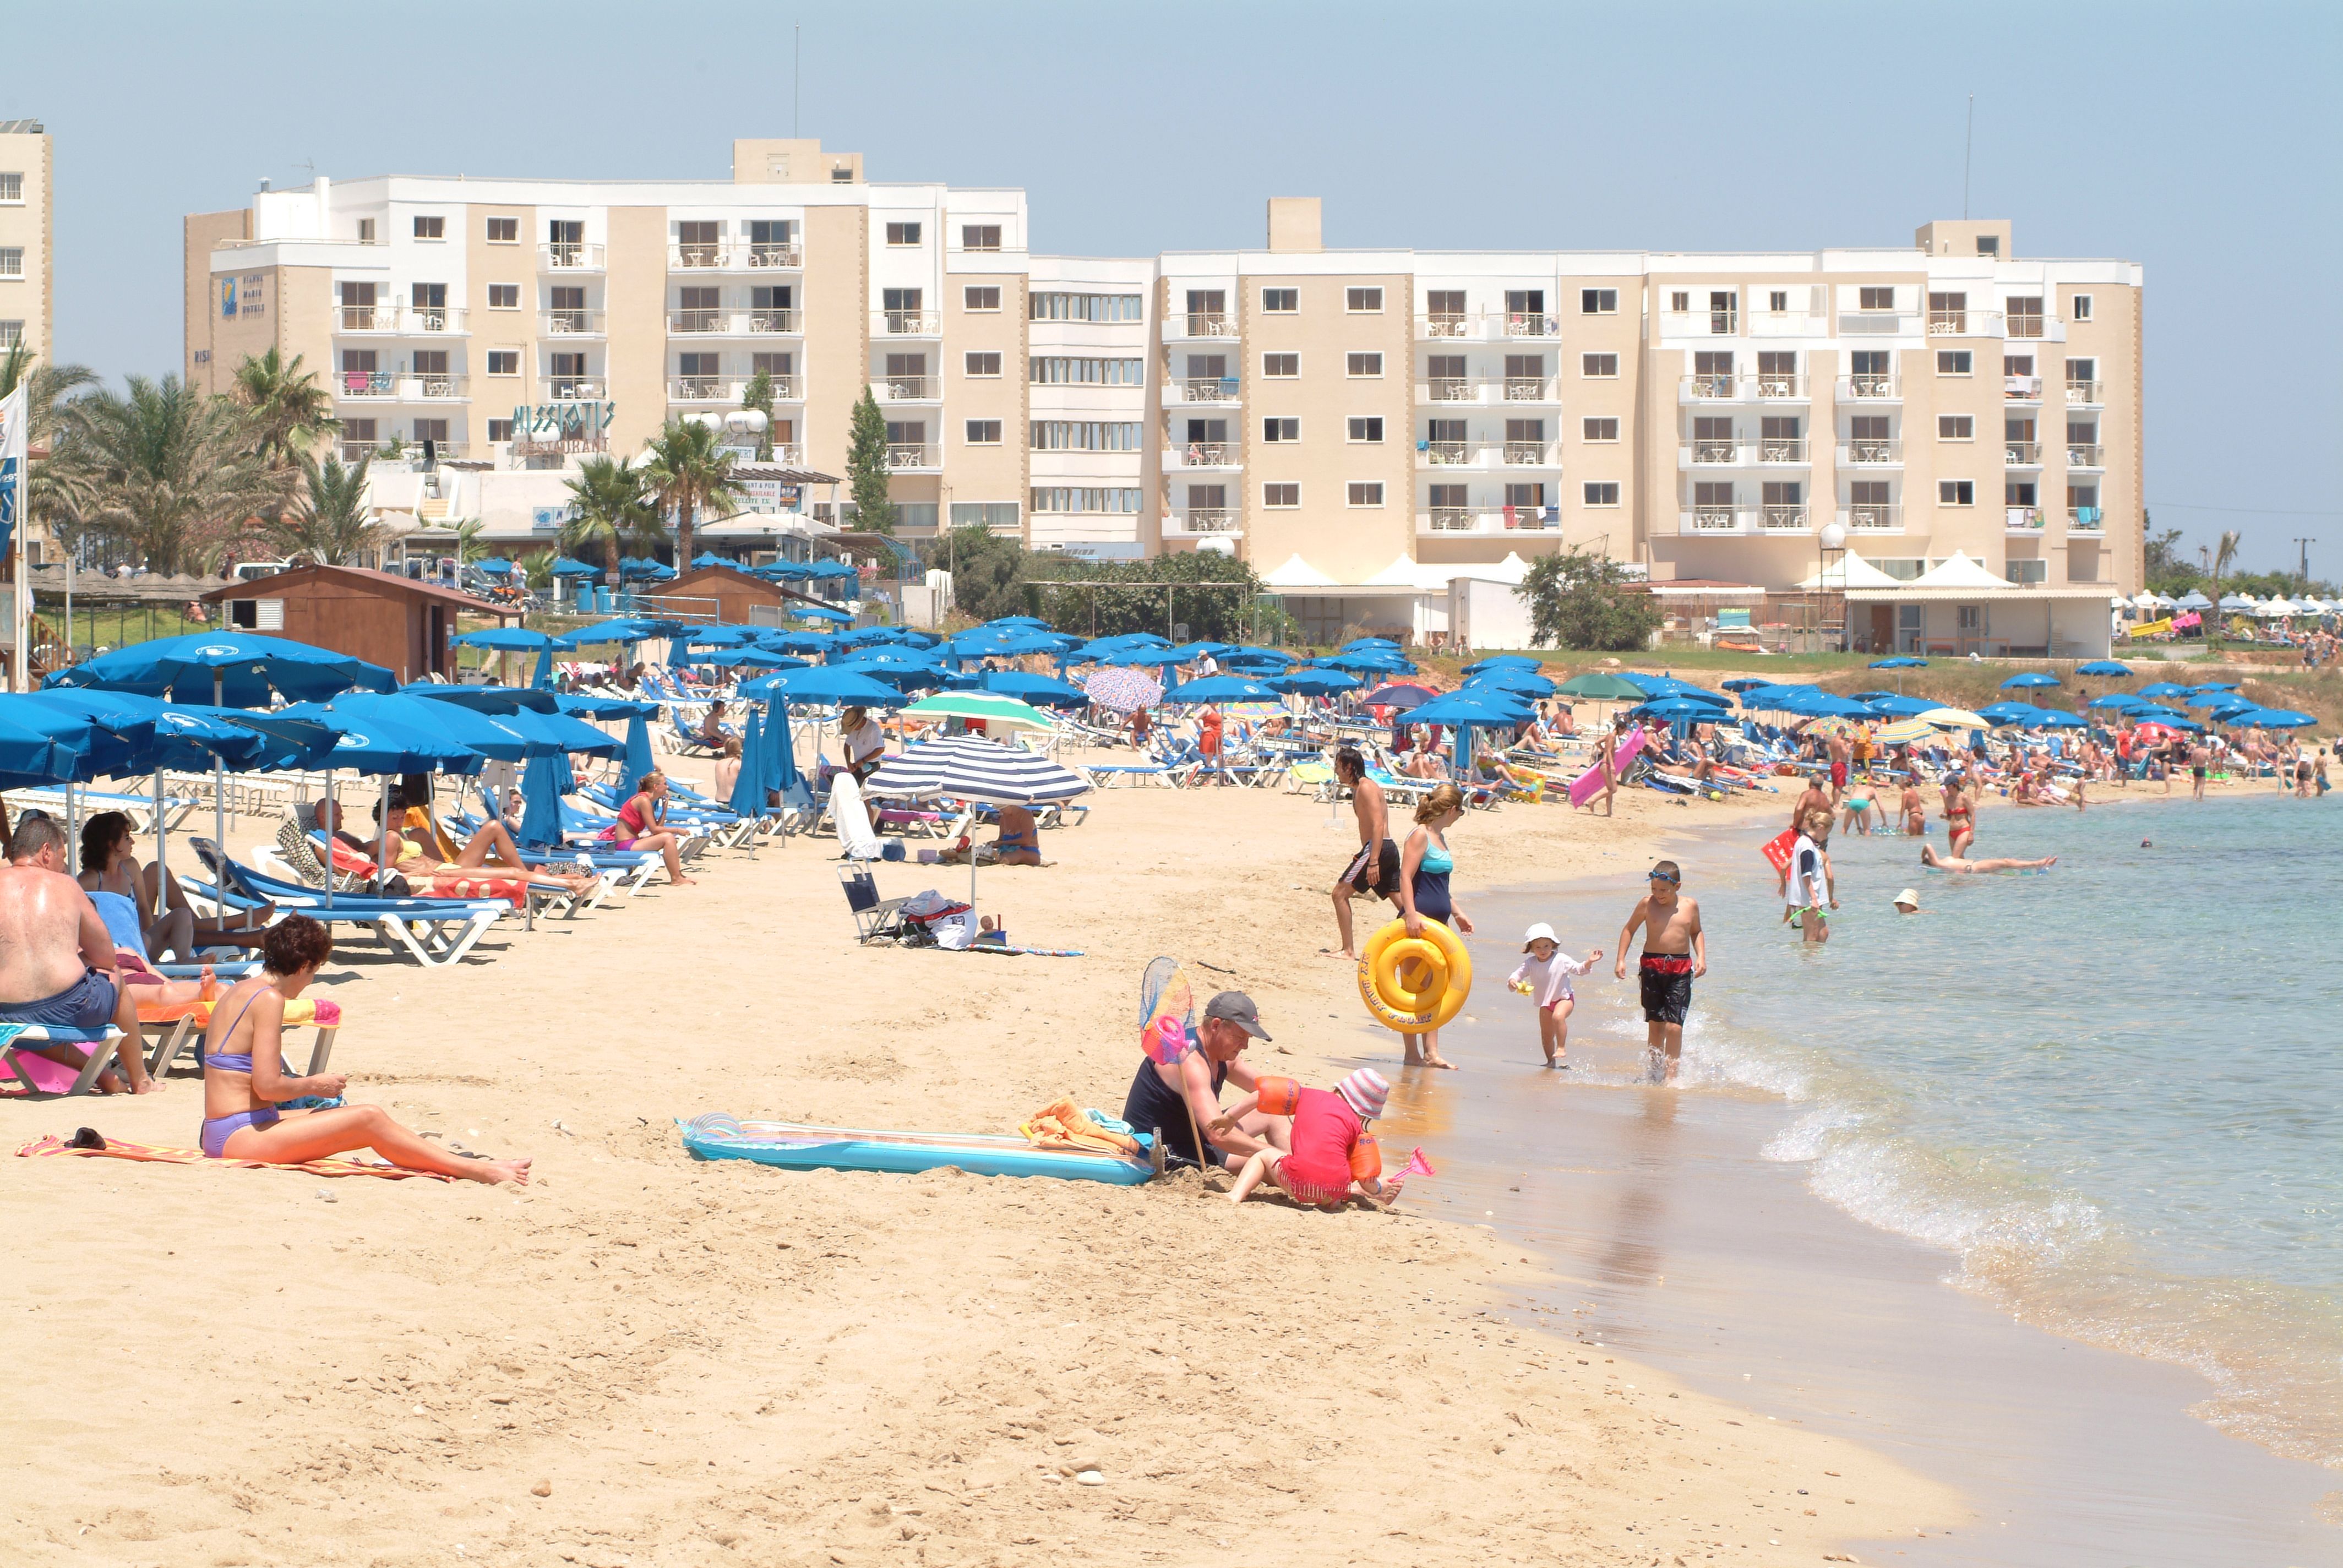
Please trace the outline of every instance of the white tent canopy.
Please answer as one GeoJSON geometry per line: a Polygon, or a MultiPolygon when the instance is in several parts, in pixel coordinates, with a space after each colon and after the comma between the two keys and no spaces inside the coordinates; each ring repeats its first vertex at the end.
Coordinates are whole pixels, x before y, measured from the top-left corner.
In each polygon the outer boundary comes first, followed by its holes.
{"type": "Polygon", "coordinates": [[[1891,588],[1902,586],[1901,580],[1888,575],[1852,550],[1845,553],[1837,563],[1821,566],[1797,585],[1800,589],[1808,591],[1873,588],[1891,588]]]}

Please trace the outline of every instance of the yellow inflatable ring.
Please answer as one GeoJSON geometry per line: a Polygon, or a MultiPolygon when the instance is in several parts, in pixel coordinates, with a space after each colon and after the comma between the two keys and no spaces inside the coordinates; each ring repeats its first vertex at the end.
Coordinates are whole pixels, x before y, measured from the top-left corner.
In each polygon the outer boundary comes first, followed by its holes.
{"type": "Polygon", "coordinates": [[[1363,1001],[1378,1021],[1400,1033],[1417,1034],[1443,1027],[1460,1013],[1469,994],[1473,971],[1469,953],[1461,939],[1443,923],[1426,919],[1422,939],[1409,939],[1403,920],[1392,920],[1366,940],[1358,967],[1358,986],[1363,1001]],[[1412,985],[1402,979],[1403,969],[1423,970],[1425,978],[1412,985]]]}

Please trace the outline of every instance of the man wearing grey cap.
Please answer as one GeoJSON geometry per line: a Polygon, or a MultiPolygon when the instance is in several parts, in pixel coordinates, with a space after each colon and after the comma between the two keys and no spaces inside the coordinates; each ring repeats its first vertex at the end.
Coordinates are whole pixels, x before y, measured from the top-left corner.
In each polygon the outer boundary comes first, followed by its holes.
{"type": "Polygon", "coordinates": [[[1259,1086],[1256,1073],[1240,1059],[1252,1039],[1269,1040],[1252,1000],[1239,991],[1222,991],[1211,998],[1199,1025],[1188,1036],[1188,1048],[1176,1062],[1161,1062],[1144,1056],[1126,1098],[1121,1118],[1136,1131],[1158,1135],[1168,1161],[1237,1170],[1256,1151],[1274,1144],[1279,1121],[1256,1111],[1242,1119],[1235,1129],[1198,1149],[1198,1130],[1221,1115],[1219,1099],[1223,1083],[1232,1081],[1242,1091],[1252,1092],[1259,1086]]]}

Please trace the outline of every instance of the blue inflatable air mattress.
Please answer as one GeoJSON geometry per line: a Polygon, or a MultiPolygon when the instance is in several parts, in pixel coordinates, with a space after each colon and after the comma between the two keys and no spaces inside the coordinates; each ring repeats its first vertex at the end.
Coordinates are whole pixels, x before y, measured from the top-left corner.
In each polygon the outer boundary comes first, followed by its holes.
{"type": "Polygon", "coordinates": [[[1150,1161],[1105,1154],[1038,1148],[1022,1138],[877,1130],[855,1130],[769,1121],[743,1121],[717,1112],[679,1122],[686,1148],[700,1159],[739,1159],[790,1169],[830,1169],[910,1173],[947,1167],[987,1176],[1048,1177],[1131,1185],[1147,1181],[1155,1172],[1150,1161]]]}

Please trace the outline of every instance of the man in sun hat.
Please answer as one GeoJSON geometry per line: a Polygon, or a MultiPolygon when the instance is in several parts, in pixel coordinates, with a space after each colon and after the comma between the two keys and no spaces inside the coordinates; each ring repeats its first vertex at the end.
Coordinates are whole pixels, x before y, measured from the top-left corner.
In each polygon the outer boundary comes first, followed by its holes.
{"type": "Polygon", "coordinates": [[[1232,990],[1212,997],[1189,1040],[1192,1047],[1172,1062],[1144,1055],[1127,1094],[1121,1119],[1136,1131],[1158,1135],[1169,1161],[1234,1170],[1268,1145],[1272,1119],[1256,1111],[1232,1120],[1222,1116],[1219,1098],[1222,1084],[1232,1080],[1242,1091],[1254,1092],[1262,1081],[1240,1057],[1252,1040],[1270,1040],[1252,998],[1232,990]],[[1218,1130],[1223,1121],[1231,1123],[1225,1131],[1214,1131],[1200,1151],[1193,1130],[1207,1127],[1218,1130]]]}

